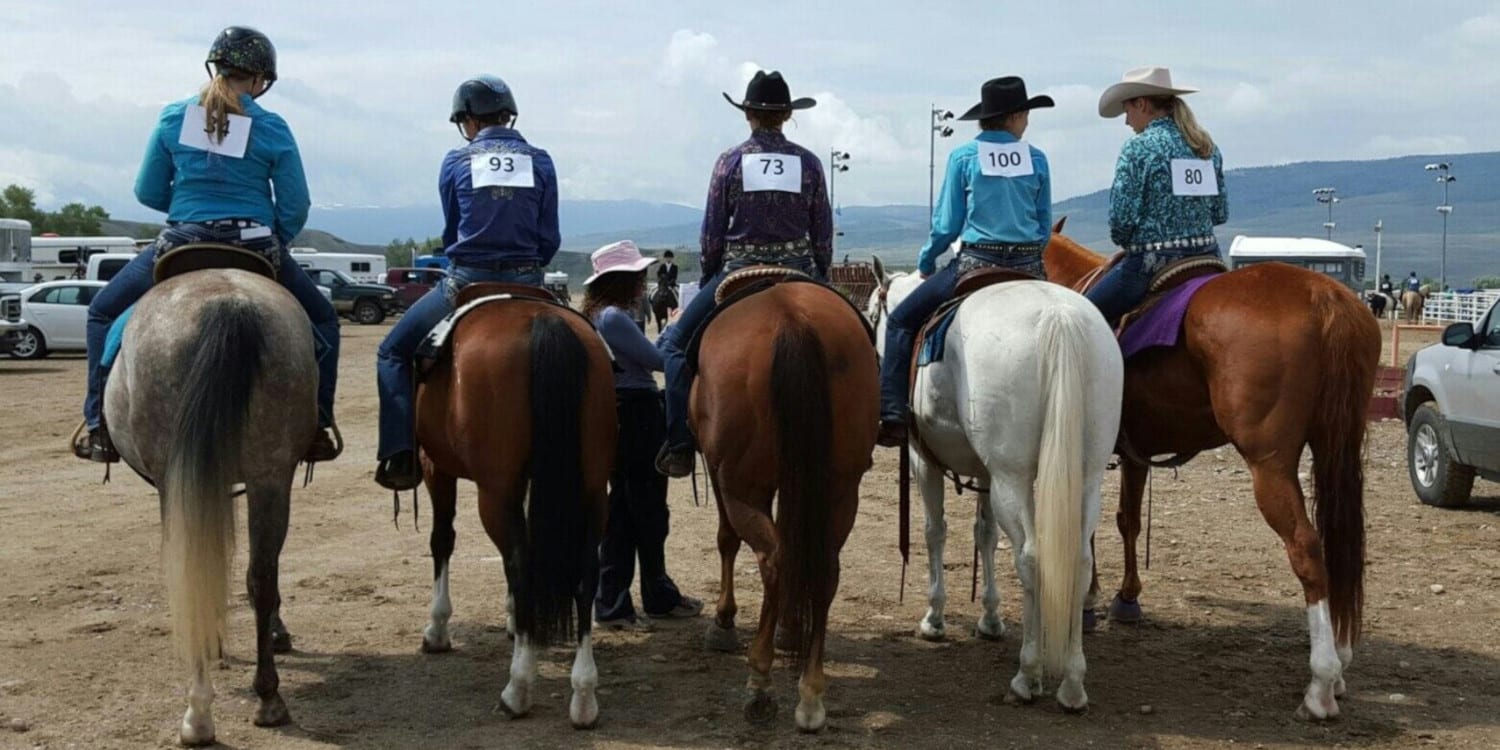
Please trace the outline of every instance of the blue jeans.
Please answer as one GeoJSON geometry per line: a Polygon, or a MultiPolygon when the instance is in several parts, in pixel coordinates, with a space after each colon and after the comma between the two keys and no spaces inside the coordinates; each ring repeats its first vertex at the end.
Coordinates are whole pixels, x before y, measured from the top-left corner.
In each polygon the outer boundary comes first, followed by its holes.
{"type": "MultiPolygon", "coordinates": [[[[115,320],[142,297],[154,285],[153,268],[158,245],[175,246],[193,241],[227,242],[265,253],[279,244],[275,237],[245,241],[227,237],[223,230],[202,225],[185,223],[166,228],[156,243],[146,248],[118,272],[94,298],[89,306],[86,333],[87,359],[87,392],[83,412],[88,429],[95,429],[99,425],[105,373],[101,372],[100,359],[108,332],[115,320]]],[[[332,306],[309,277],[285,249],[281,247],[277,279],[301,305],[311,321],[319,374],[318,397],[319,426],[324,428],[332,424],[340,341],[338,316],[332,306]]]]}
{"type": "Polygon", "coordinates": [[[1097,306],[1111,327],[1115,326],[1124,315],[1139,305],[1146,297],[1155,274],[1170,263],[1184,258],[1205,255],[1219,256],[1218,247],[1211,247],[1187,251],[1158,251],[1150,253],[1131,252],[1118,264],[1107,272],[1086,296],[1097,306]]]}
{"type": "Polygon", "coordinates": [[[927,279],[891,312],[887,321],[884,351],[881,362],[881,421],[904,422],[907,417],[911,360],[917,332],[929,317],[944,303],[954,296],[959,276],[958,269],[959,260],[955,258],[927,279]]]}
{"type": "MultiPolygon", "coordinates": [[[[657,346],[663,352],[666,387],[667,448],[672,451],[692,449],[696,445],[688,420],[688,405],[693,375],[687,371],[686,350],[696,332],[715,307],[714,293],[727,274],[757,263],[730,261],[719,273],[703,282],[697,294],[681,312],[677,321],[661,334],[657,346]]],[[[810,256],[788,260],[780,265],[815,274],[810,256]]]]}
{"type": "Polygon", "coordinates": [[[540,271],[521,272],[453,265],[443,283],[436,285],[405,312],[383,341],[377,352],[377,383],[380,403],[378,459],[384,460],[400,452],[415,450],[415,429],[413,359],[421,343],[437,323],[454,311],[458,291],[471,282],[505,282],[541,286],[544,274],[540,271]]]}

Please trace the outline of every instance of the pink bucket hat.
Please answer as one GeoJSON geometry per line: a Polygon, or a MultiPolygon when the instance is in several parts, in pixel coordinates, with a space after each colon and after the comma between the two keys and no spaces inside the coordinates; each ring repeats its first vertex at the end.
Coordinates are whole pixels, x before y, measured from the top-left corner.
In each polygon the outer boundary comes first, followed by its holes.
{"type": "Polygon", "coordinates": [[[584,281],[585,287],[605,274],[613,272],[640,272],[657,261],[653,258],[643,257],[634,242],[627,239],[601,247],[591,254],[592,266],[595,273],[584,281]]]}

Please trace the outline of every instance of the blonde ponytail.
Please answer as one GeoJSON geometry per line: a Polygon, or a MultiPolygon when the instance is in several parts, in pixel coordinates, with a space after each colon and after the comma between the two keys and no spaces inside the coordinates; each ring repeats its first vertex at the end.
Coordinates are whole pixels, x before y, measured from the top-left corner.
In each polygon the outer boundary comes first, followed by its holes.
{"type": "Polygon", "coordinates": [[[1180,98],[1175,96],[1170,98],[1169,104],[1164,108],[1169,112],[1177,127],[1192,151],[1200,157],[1206,159],[1211,157],[1214,149],[1214,143],[1208,132],[1199,124],[1187,103],[1180,98]]]}
{"type": "Polygon", "coordinates": [[[200,91],[200,104],[206,109],[205,130],[212,142],[221,143],[229,130],[228,114],[244,115],[244,111],[238,93],[231,84],[231,80],[249,80],[252,76],[237,70],[226,68],[220,68],[217,74],[200,91]]]}

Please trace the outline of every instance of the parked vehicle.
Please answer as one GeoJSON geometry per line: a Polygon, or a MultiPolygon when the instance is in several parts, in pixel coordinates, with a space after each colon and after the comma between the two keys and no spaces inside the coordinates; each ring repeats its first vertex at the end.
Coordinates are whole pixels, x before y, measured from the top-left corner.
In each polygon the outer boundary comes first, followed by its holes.
{"type": "Polygon", "coordinates": [[[25,220],[5,218],[0,218],[0,282],[20,283],[29,281],[31,277],[30,263],[31,257],[31,224],[25,220]]]}
{"type": "MultiPolygon", "coordinates": [[[[58,351],[86,351],[85,334],[88,306],[99,289],[105,286],[105,282],[84,280],[65,280],[41,283],[27,288],[18,295],[19,302],[17,319],[26,321],[26,326],[10,352],[11,357],[22,359],[41,358],[58,351]]],[[[9,319],[13,305],[2,305],[9,319]]]]}
{"type": "Polygon", "coordinates": [[[568,285],[569,277],[567,273],[561,272],[546,272],[544,276],[544,287],[550,292],[563,304],[570,304],[572,300],[568,285]]]}
{"type": "Polygon", "coordinates": [[[136,241],[129,237],[75,237],[42,236],[31,238],[30,260],[32,272],[41,274],[47,280],[83,278],[89,259],[98,254],[134,254],[138,252],[136,241]]]}
{"type": "Polygon", "coordinates": [[[315,268],[341,271],[357,283],[379,283],[380,277],[386,272],[386,261],[383,256],[351,253],[324,253],[313,248],[294,247],[289,250],[294,260],[305,269],[315,268]]]}
{"type": "Polygon", "coordinates": [[[0,294],[0,354],[8,354],[19,344],[29,325],[20,315],[20,298],[18,294],[0,294]]]}
{"type": "Polygon", "coordinates": [[[1468,501],[1476,475],[1500,483],[1500,303],[1495,304],[1477,323],[1454,323],[1444,330],[1441,342],[1417,351],[1407,363],[1399,408],[1408,429],[1408,466],[1413,488],[1423,504],[1452,508],[1468,501]]]}
{"type": "Polygon", "coordinates": [[[100,253],[89,256],[87,263],[87,267],[84,278],[90,280],[109,281],[132,260],[136,257],[136,253],[100,253]]]}
{"type": "Polygon", "coordinates": [[[341,270],[318,268],[305,268],[318,286],[325,287],[331,292],[331,300],[337,312],[342,316],[364,325],[380,324],[389,315],[397,314],[404,309],[393,288],[385,285],[359,283],[341,270]]]}
{"type": "Polygon", "coordinates": [[[397,298],[404,308],[409,308],[435,285],[446,277],[446,272],[439,268],[394,268],[387,270],[380,282],[395,289],[397,298]]]}

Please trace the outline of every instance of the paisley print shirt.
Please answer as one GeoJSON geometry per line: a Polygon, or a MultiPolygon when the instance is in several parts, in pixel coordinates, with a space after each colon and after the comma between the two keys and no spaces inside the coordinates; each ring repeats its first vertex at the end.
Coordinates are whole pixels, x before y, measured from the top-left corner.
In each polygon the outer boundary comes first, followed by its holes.
{"type": "Polygon", "coordinates": [[[832,216],[822,164],[812,152],[790,141],[778,130],[762,129],[754,131],[749,139],[720,156],[712,173],[701,232],[702,271],[705,278],[713,276],[722,268],[726,243],[753,245],[809,241],[817,271],[825,275],[832,258],[832,216]],[[741,162],[746,154],[776,153],[799,157],[801,164],[801,189],[798,193],[776,190],[744,191],[741,162]]]}
{"type": "Polygon", "coordinates": [[[1223,177],[1222,156],[1216,145],[1210,157],[1219,188],[1217,195],[1174,196],[1171,159],[1201,159],[1192,151],[1171,117],[1162,117],[1155,120],[1125,143],[1118,160],[1110,197],[1109,222],[1112,242],[1123,248],[1173,240],[1212,236],[1214,226],[1227,222],[1227,193],[1223,177]]]}

